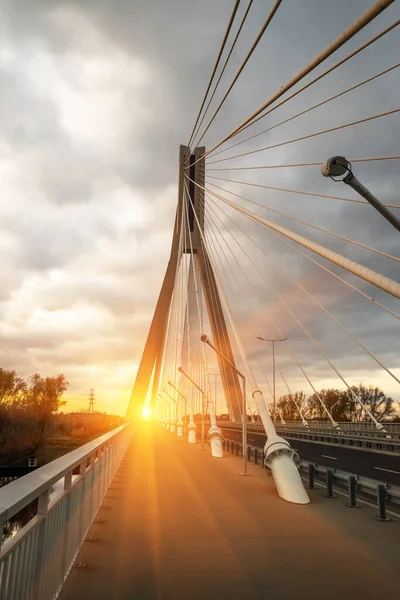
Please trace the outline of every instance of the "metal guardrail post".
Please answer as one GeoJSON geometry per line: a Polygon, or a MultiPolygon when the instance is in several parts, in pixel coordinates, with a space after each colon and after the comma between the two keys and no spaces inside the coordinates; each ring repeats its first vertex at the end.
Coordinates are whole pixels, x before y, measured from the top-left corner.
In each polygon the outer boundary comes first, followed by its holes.
{"type": "Polygon", "coordinates": [[[312,463],[308,464],[308,489],[313,489],[315,488],[314,484],[315,468],[315,467],[312,463]]]}
{"type": "Polygon", "coordinates": [[[325,496],[325,497],[329,498],[333,498],[335,497],[333,493],[333,470],[331,469],[327,469],[326,472],[326,486],[327,490],[325,496]]]}
{"type": "Polygon", "coordinates": [[[42,574],[45,562],[45,551],[47,519],[46,518],[48,510],[48,489],[39,496],[38,501],[37,515],[41,520],[38,529],[36,550],[34,562],[33,598],[41,598],[42,580],[42,574]]]}
{"type": "Polygon", "coordinates": [[[345,506],[352,508],[358,508],[360,507],[356,500],[356,484],[357,480],[355,475],[349,475],[348,482],[348,486],[349,500],[347,505],[345,506]]]}
{"type": "Polygon", "coordinates": [[[70,540],[71,516],[71,507],[72,499],[71,495],[72,481],[72,470],[64,477],[64,493],[66,496],[64,513],[63,522],[64,520],[63,530],[64,532],[62,538],[61,571],[62,574],[67,571],[68,553],[69,544],[70,540]]]}
{"type": "Polygon", "coordinates": [[[385,484],[377,484],[377,515],[376,520],[381,521],[390,521],[391,519],[386,516],[386,507],[385,503],[386,495],[386,488],[385,484]]]}

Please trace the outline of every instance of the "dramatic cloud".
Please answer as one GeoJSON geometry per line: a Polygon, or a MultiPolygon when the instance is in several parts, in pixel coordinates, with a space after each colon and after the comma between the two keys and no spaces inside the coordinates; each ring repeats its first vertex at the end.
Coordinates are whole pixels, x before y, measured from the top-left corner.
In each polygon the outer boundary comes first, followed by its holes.
{"type": "MultiPolygon", "coordinates": [[[[168,259],[177,193],[178,145],[187,142],[231,11],[232,1],[92,0],[15,0],[0,4],[0,248],[3,259],[0,298],[1,366],[28,375],[37,370],[46,375],[64,372],[71,385],[67,395],[69,409],[85,407],[88,390],[95,387],[99,409],[124,413],[168,259]]],[[[317,387],[341,383],[281,302],[285,302],[350,383],[374,383],[400,400],[399,385],[334,324],[292,281],[269,261],[265,251],[373,352],[398,375],[399,322],[366,300],[262,228],[215,201],[259,245],[259,249],[218,209],[210,210],[209,240],[221,229],[220,246],[214,241],[216,266],[227,291],[233,290],[232,310],[258,375],[268,362],[267,347],[254,344],[256,334],[278,334],[270,319],[277,322],[317,387]],[[231,233],[249,255],[254,265],[231,237],[231,233]]],[[[301,3],[283,2],[267,32],[202,143],[210,147],[242,121],[370,6],[373,0],[326,2],[307,0],[301,3]]],[[[287,214],[394,255],[399,255],[397,234],[371,207],[262,189],[210,179],[215,184],[287,214]]],[[[208,166],[219,168],[320,161],[339,153],[351,158],[398,154],[399,118],[396,114],[332,133],[208,166]]],[[[397,108],[400,88],[397,69],[370,83],[226,153],[210,158],[209,162],[278,143],[397,108]]],[[[395,64],[398,53],[397,29],[234,140],[241,139],[277,123],[395,64]]],[[[307,168],[246,171],[209,171],[210,175],[241,181],[357,198],[345,185],[324,179],[316,166],[307,168]]],[[[399,263],[338,240],[221,192],[234,201],[398,281],[399,263]]],[[[397,161],[354,164],[355,173],[380,199],[397,205],[400,176],[397,161]]],[[[217,105],[272,6],[272,2],[255,1],[213,106],[217,105]]],[[[325,63],[331,65],[400,17],[397,2],[325,63]]],[[[398,313],[397,300],[318,258],[319,262],[398,313]]],[[[307,388],[287,353],[281,348],[279,358],[292,388],[307,388]]]]}

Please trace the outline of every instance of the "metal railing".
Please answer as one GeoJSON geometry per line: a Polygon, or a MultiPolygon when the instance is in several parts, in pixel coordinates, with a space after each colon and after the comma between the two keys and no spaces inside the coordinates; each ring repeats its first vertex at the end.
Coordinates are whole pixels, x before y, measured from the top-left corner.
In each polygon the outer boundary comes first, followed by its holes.
{"type": "MultiPolygon", "coordinates": [[[[380,432],[342,431],[337,431],[333,429],[311,429],[296,427],[281,427],[277,426],[277,432],[283,437],[290,440],[307,441],[318,443],[324,443],[332,445],[342,445],[357,448],[362,448],[374,451],[393,453],[400,453],[400,435],[393,432],[384,433],[380,432]]],[[[241,423],[217,422],[222,431],[234,431],[241,432],[241,423]]],[[[247,430],[249,434],[253,433],[261,436],[265,436],[265,432],[263,426],[248,425],[247,430]]]]}
{"type": "MultiPolygon", "coordinates": [[[[357,507],[357,495],[359,495],[358,500],[366,502],[377,507],[377,520],[382,521],[391,520],[386,517],[387,510],[396,516],[400,516],[400,488],[381,481],[323,466],[313,462],[302,460],[300,464],[300,473],[302,478],[308,482],[308,489],[314,489],[317,485],[326,489],[326,498],[334,498],[333,489],[348,497],[347,506],[353,508],[357,507]]],[[[248,444],[247,449],[247,457],[248,461],[263,468],[268,468],[265,464],[265,458],[263,449],[248,444]]],[[[224,450],[240,457],[242,456],[243,447],[240,442],[226,439],[223,443],[224,450]]]]}
{"type": "MultiPolygon", "coordinates": [[[[376,433],[376,428],[373,422],[339,422],[340,429],[344,431],[372,433],[376,433]]],[[[328,421],[310,421],[308,423],[308,429],[332,430],[332,424],[328,421]]],[[[388,433],[395,433],[400,434],[400,423],[391,423],[383,422],[384,425],[388,433]]],[[[306,429],[301,421],[287,421],[285,427],[294,428],[306,429]]],[[[277,428],[285,428],[281,423],[277,423],[277,428]]]]}
{"type": "Polygon", "coordinates": [[[52,600],[57,597],[68,574],[118,467],[131,441],[134,431],[133,425],[126,424],[96,439],[0,489],[0,531],[25,508],[31,507],[34,516],[0,546],[0,600],[52,600]]]}
{"type": "MultiPolygon", "coordinates": [[[[356,434],[368,434],[382,436],[386,436],[386,434],[377,431],[375,425],[371,422],[339,422],[340,430],[334,430],[330,421],[309,421],[306,428],[301,421],[286,421],[285,425],[277,421],[276,428],[277,430],[284,431],[287,429],[298,429],[306,432],[312,430],[318,430],[324,432],[328,432],[328,431],[345,434],[353,433],[356,434]]],[[[384,422],[387,433],[400,435],[400,423],[390,423],[384,422]]],[[[217,419],[218,425],[235,426],[235,425],[241,427],[241,424],[233,423],[230,421],[217,419]]],[[[259,428],[263,429],[261,422],[252,423],[248,422],[248,427],[259,428]]]]}

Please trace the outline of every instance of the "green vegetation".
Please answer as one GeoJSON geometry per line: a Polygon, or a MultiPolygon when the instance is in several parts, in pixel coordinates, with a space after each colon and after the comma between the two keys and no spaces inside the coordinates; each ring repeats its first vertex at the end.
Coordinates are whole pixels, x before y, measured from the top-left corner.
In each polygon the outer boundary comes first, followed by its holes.
{"type": "Polygon", "coordinates": [[[95,413],[86,414],[82,413],[63,414],[58,412],[65,402],[61,399],[69,384],[62,374],[52,377],[43,377],[36,373],[25,381],[14,371],[0,369],[0,466],[11,466],[26,465],[29,457],[35,455],[40,466],[82,445],[121,424],[123,420],[119,417],[95,413]]]}
{"type": "Polygon", "coordinates": [[[398,419],[394,406],[394,400],[377,387],[360,385],[352,386],[350,390],[324,389],[311,395],[308,399],[303,391],[298,392],[280,397],[277,403],[284,419],[288,421],[300,420],[300,416],[296,406],[296,402],[307,420],[327,420],[327,415],[319,399],[318,395],[331,413],[334,420],[338,422],[349,421],[357,422],[370,420],[365,408],[366,406],[377,421],[393,421],[398,419]],[[362,404],[356,400],[355,395],[359,398],[362,404]]]}

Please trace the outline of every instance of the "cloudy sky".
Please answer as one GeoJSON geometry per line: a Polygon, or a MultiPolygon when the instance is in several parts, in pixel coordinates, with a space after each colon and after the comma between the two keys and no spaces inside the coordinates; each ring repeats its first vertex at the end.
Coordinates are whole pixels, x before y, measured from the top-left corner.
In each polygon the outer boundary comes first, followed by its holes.
{"type": "MultiPolygon", "coordinates": [[[[85,0],[0,0],[0,245],[3,257],[0,296],[1,367],[15,369],[22,375],[64,373],[69,381],[68,410],[86,406],[89,389],[95,388],[98,409],[124,413],[167,262],[177,195],[178,146],[188,140],[234,1],[230,0],[85,0]]],[[[276,335],[269,317],[277,320],[318,387],[340,384],[274,295],[276,289],[350,381],[378,384],[400,401],[399,385],[324,317],[281,272],[239,231],[236,236],[274,285],[267,285],[229,236],[237,226],[215,208],[228,230],[210,213],[209,235],[221,228],[220,276],[238,294],[232,305],[249,353],[260,372],[263,358],[253,334],[276,335]],[[241,296],[238,281],[247,286],[249,307],[241,296]],[[236,259],[247,270],[252,286],[246,281],[236,259]],[[233,250],[224,258],[222,248],[233,250]]],[[[208,146],[214,145],[370,7],[372,1],[283,0],[274,20],[203,142],[208,146]]],[[[363,300],[261,228],[217,202],[265,250],[285,267],[399,377],[399,321],[363,300]]],[[[279,193],[209,179],[216,184],[251,199],[395,255],[400,256],[397,234],[371,207],[279,193]]],[[[397,114],[307,141],[208,166],[215,168],[320,161],[338,153],[350,158],[398,154],[399,118],[397,114]]],[[[222,158],[398,108],[400,68],[331,103],[213,159],[222,158]]],[[[397,29],[247,132],[255,133],[396,64],[400,36],[397,29]]],[[[356,198],[351,190],[322,178],[317,168],[208,172],[218,177],[356,198]]],[[[254,207],[255,211],[399,281],[399,264],[254,207]]],[[[399,161],[355,164],[356,175],[383,200],[399,205],[399,161]]],[[[255,0],[221,87],[220,99],[272,6],[271,0],[255,0]]],[[[396,2],[326,63],[328,67],[400,17],[400,5],[396,2]]],[[[341,272],[341,276],[399,313],[397,300],[341,272]]],[[[293,388],[306,389],[289,358],[280,357],[293,388]]]]}

